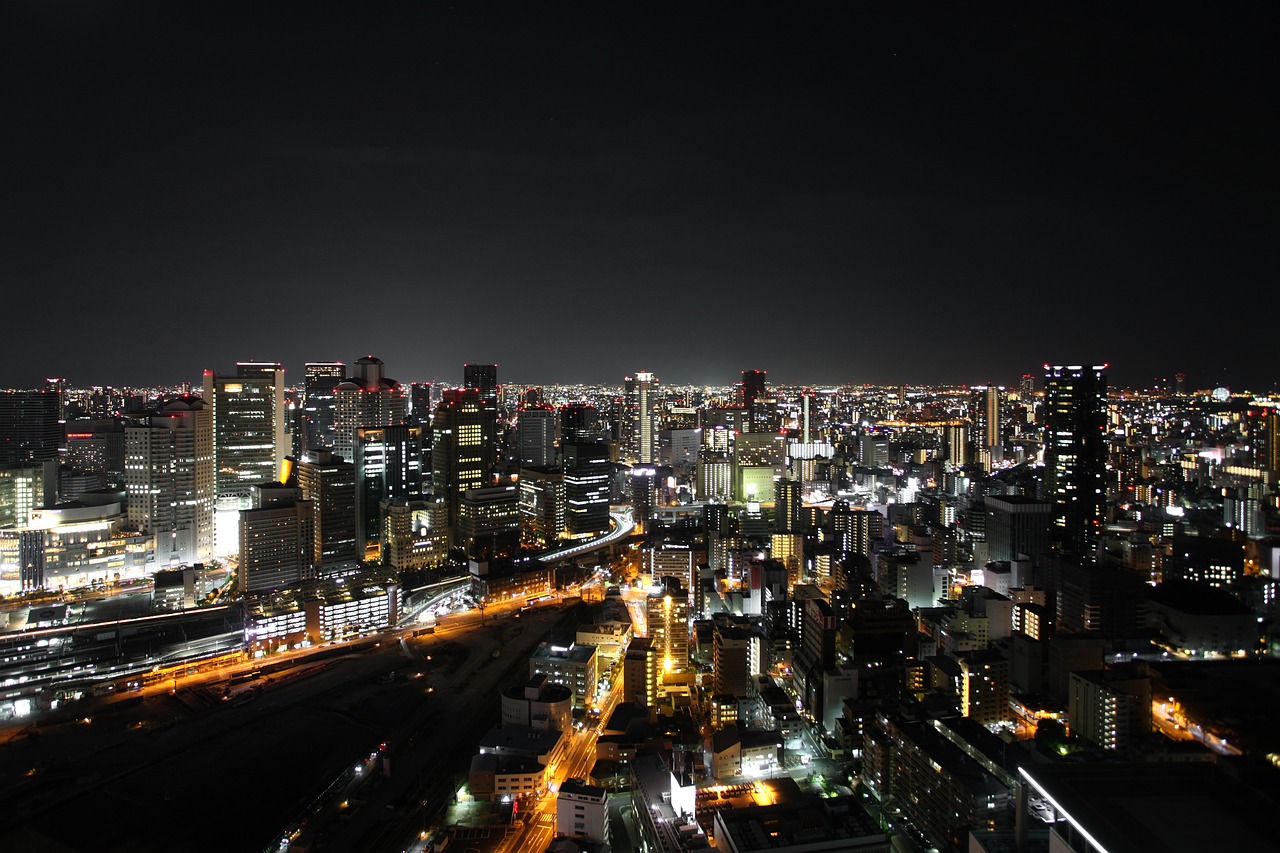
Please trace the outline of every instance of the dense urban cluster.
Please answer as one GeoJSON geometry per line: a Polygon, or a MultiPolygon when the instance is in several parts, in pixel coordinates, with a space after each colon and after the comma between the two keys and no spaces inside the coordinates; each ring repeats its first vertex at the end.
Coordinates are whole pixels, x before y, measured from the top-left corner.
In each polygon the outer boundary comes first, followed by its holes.
{"type": "MultiPolygon", "coordinates": [[[[541,640],[486,701],[502,717],[476,741],[469,766],[435,768],[448,795],[421,793],[406,809],[422,826],[392,848],[556,851],[1080,851],[1191,849],[1211,831],[1214,849],[1269,849],[1280,744],[1269,710],[1280,697],[1276,611],[1280,562],[1280,397],[1187,387],[1182,375],[1142,390],[1110,387],[1106,365],[1047,365],[1010,382],[963,386],[779,386],[755,369],[720,387],[674,386],[643,370],[613,386],[500,384],[497,364],[464,364],[461,386],[392,380],[377,357],[305,365],[302,383],[288,384],[283,364],[244,362],[177,389],[81,388],[57,378],[41,389],[0,391],[0,720],[15,728],[152,685],[211,666],[303,665],[324,646],[382,632],[423,665],[429,646],[410,646],[461,619],[454,640],[497,623],[510,643],[536,611],[555,607],[574,623],[541,640]]],[[[296,822],[273,845],[323,849],[325,832],[296,822]]]]}

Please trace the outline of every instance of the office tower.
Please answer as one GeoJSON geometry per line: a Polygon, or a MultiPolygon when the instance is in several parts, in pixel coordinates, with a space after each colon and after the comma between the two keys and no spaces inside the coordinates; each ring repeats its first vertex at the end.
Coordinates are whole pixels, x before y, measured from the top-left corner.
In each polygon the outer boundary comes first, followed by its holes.
{"type": "Polygon", "coordinates": [[[696,475],[696,499],[703,502],[713,500],[727,501],[733,497],[733,463],[726,453],[702,449],[699,453],[696,475]]]}
{"type": "Polygon", "coordinates": [[[432,485],[435,496],[444,500],[447,508],[447,524],[456,535],[458,511],[463,495],[468,489],[479,488],[487,484],[490,462],[494,455],[491,439],[486,433],[487,410],[478,389],[445,389],[433,415],[431,431],[432,485]]]}
{"type": "Polygon", "coordinates": [[[437,567],[447,560],[449,548],[449,529],[444,525],[442,505],[433,500],[408,501],[404,500],[387,500],[382,503],[382,527],[381,545],[383,566],[398,572],[421,570],[437,567]]]}
{"type": "Polygon", "coordinates": [[[522,408],[517,412],[519,465],[523,467],[546,467],[554,464],[557,438],[558,414],[554,408],[549,406],[535,405],[522,408]]]}
{"type": "Polygon", "coordinates": [[[457,540],[459,545],[467,549],[470,558],[484,561],[514,556],[519,546],[520,524],[520,511],[518,485],[509,481],[505,481],[496,485],[467,490],[463,495],[459,508],[457,540]]]}
{"type": "Polygon", "coordinates": [[[122,482],[124,473],[124,420],[117,418],[77,419],[66,423],[64,466],[86,472],[103,474],[110,482],[122,482]]]}
{"type": "Polygon", "coordinates": [[[498,398],[497,364],[464,364],[464,388],[477,390],[480,394],[480,398],[492,405],[496,410],[498,398]]]}
{"type": "Polygon", "coordinates": [[[960,653],[957,657],[959,672],[959,702],[961,714],[989,727],[1012,721],[1009,700],[1009,661],[1001,652],[988,649],[980,649],[960,653]]]}
{"type": "Polygon", "coordinates": [[[251,487],[249,497],[250,508],[240,511],[240,530],[238,588],[243,594],[291,588],[314,577],[314,511],[310,502],[302,498],[300,489],[277,483],[262,483],[251,487]]]}
{"type": "Polygon", "coordinates": [[[795,680],[797,691],[803,699],[805,708],[815,715],[819,713],[823,704],[823,674],[835,665],[836,618],[830,605],[824,598],[811,598],[803,601],[803,613],[800,635],[800,646],[795,653],[794,662],[795,680]]]}
{"type": "Polygon", "coordinates": [[[551,548],[565,530],[566,502],[564,476],[560,470],[522,468],[519,477],[521,546],[542,551],[551,548]]]}
{"type": "MultiPolygon", "coordinates": [[[[284,369],[278,364],[238,363],[235,376],[216,375],[211,371],[204,371],[204,403],[213,407],[215,498],[222,509],[233,510],[247,509],[251,486],[276,480],[285,455],[284,434],[284,369]]],[[[219,532],[215,530],[215,547],[223,552],[225,543],[219,540],[219,532]]]]}
{"type": "Polygon", "coordinates": [[[979,451],[985,450],[994,454],[1003,443],[1002,428],[1002,389],[993,385],[973,387],[970,399],[970,417],[973,424],[971,436],[975,449],[979,451]]]}
{"type": "Polygon", "coordinates": [[[1186,395],[1186,378],[1185,373],[1179,372],[1175,374],[1175,391],[1176,395],[1181,397],[1186,395]]]}
{"type": "Polygon", "coordinates": [[[374,560],[379,558],[379,540],[381,528],[380,505],[385,500],[416,500],[421,497],[424,474],[423,427],[400,423],[386,426],[356,429],[354,444],[355,500],[355,515],[357,551],[361,559],[374,560]]]}
{"type": "Polygon", "coordinates": [[[757,403],[767,395],[767,372],[759,370],[748,370],[741,373],[741,382],[738,387],[737,404],[746,410],[749,427],[748,431],[753,432],[764,431],[764,412],[757,409],[757,403]]]}
{"type": "Polygon", "coordinates": [[[59,393],[55,390],[46,388],[41,390],[0,391],[0,466],[57,460],[61,435],[59,393]]]}
{"type": "Polygon", "coordinates": [[[683,672],[688,668],[689,656],[689,615],[690,611],[688,591],[675,578],[663,578],[654,580],[662,588],[647,595],[646,608],[648,635],[661,672],[683,672]]]}
{"type": "Polygon", "coordinates": [[[565,524],[567,535],[572,538],[584,537],[606,532],[609,528],[609,461],[608,446],[602,443],[574,443],[561,446],[561,453],[565,498],[565,524]]]}
{"type": "Polygon", "coordinates": [[[335,440],[336,406],[335,390],[346,374],[346,364],[342,362],[324,363],[306,363],[305,368],[305,377],[303,407],[303,452],[315,448],[333,448],[335,440]]]}
{"type": "Polygon", "coordinates": [[[1029,407],[1034,397],[1035,391],[1035,379],[1034,374],[1029,373],[1025,373],[1021,375],[1019,387],[1019,396],[1021,401],[1029,407]]]}
{"type": "Polygon", "coordinates": [[[887,436],[873,433],[863,433],[858,439],[859,453],[859,462],[861,466],[872,468],[886,468],[889,464],[889,441],[887,436]]]}
{"type": "Polygon", "coordinates": [[[127,427],[124,432],[127,516],[130,526],[139,532],[155,536],[155,557],[160,566],[188,565],[212,559],[214,550],[214,460],[212,407],[197,397],[171,399],[164,403],[159,414],[143,418],[139,425],[127,427]]]}
{"type": "Polygon", "coordinates": [[[496,364],[464,364],[464,388],[477,391],[484,414],[484,441],[490,455],[486,459],[487,466],[495,464],[501,451],[501,429],[499,423],[499,389],[496,364]]]}
{"type": "Polygon", "coordinates": [[[968,426],[962,422],[948,424],[945,428],[945,446],[947,461],[956,468],[962,467],[970,462],[968,450],[969,440],[968,426]]]}
{"type": "Polygon", "coordinates": [[[993,561],[1012,561],[1025,554],[1038,562],[1049,549],[1049,531],[1053,510],[1052,504],[1025,496],[988,496],[985,501],[987,519],[986,528],[986,539],[989,559],[993,561]]]}
{"type": "Polygon", "coordinates": [[[1044,497],[1054,504],[1053,539],[1062,551],[1088,558],[1094,557],[1105,514],[1105,464],[1107,453],[1106,418],[1107,394],[1106,366],[1046,365],[1045,392],[1044,497]]]}
{"type": "Polygon", "coordinates": [[[624,384],[626,391],[625,409],[628,416],[627,452],[629,461],[650,464],[655,460],[659,410],[658,401],[658,380],[652,373],[641,371],[633,377],[626,377],[624,384]]]}
{"type": "Polygon", "coordinates": [[[406,415],[406,403],[404,390],[400,383],[385,376],[383,362],[374,356],[364,356],[352,365],[352,374],[335,387],[335,405],[334,452],[343,458],[355,460],[355,433],[362,427],[380,427],[404,422],[406,415]]]}
{"type": "Polygon", "coordinates": [[[1272,407],[1267,409],[1263,419],[1263,449],[1261,463],[1261,467],[1280,475],[1280,409],[1272,407]]]}
{"type": "Polygon", "coordinates": [[[46,390],[55,394],[57,399],[57,409],[59,422],[66,419],[66,407],[67,403],[66,386],[66,378],[46,378],[46,390]]]}
{"type": "Polygon", "coordinates": [[[318,574],[324,575],[355,567],[364,556],[363,543],[358,539],[357,524],[356,472],[354,464],[323,448],[316,448],[305,453],[295,466],[297,484],[305,500],[311,501],[314,512],[314,561],[318,574]]]}
{"type": "Polygon", "coordinates": [[[433,408],[432,400],[432,383],[415,382],[409,384],[409,414],[414,422],[425,427],[429,427],[433,408]]]}
{"type": "Polygon", "coordinates": [[[560,411],[560,426],[561,438],[564,443],[591,443],[600,440],[600,428],[599,415],[596,408],[587,403],[575,402],[563,406],[560,411]]]}
{"type": "Polygon", "coordinates": [[[816,396],[813,389],[805,389],[801,394],[800,428],[801,432],[801,442],[806,445],[813,442],[814,424],[816,417],[816,396]]]}
{"type": "Polygon", "coordinates": [[[57,464],[51,460],[46,462],[0,466],[0,528],[25,528],[30,524],[33,511],[54,503],[56,498],[57,464]]]}
{"type": "Polygon", "coordinates": [[[801,496],[801,483],[784,477],[774,484],[775,519],[774,532],[781,533],[793,533],[802,531],[801,518],[802,501],[801,496]]]}

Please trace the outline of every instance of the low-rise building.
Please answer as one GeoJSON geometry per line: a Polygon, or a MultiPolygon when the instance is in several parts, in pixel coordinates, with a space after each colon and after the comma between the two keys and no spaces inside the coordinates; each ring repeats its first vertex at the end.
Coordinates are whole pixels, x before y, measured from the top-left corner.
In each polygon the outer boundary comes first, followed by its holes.
{"type": "Polygon", "coordinates": [[[575,704],[579,707],[590,707],[595,697],[598,679],[597,652],[595,646],[575,644],[565,648],[542,642],[529,658],[530,676],[546,675],[550,681],[564,685],[573,691],[575,704]]]}

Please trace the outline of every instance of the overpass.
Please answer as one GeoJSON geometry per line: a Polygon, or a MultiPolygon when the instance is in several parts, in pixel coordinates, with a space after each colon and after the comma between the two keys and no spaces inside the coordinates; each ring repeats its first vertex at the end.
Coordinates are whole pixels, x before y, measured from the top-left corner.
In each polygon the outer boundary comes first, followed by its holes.
{"type": "Polygon", "coordinates": [[[597,538],[538,553],[534,558],[546,563],[552,563],[570,559],[588,553],[605,548],[609,548],[628,537],[636,527],[630,507],[615,510],[611,508],[610,515],[613,529],[597,538]]]}

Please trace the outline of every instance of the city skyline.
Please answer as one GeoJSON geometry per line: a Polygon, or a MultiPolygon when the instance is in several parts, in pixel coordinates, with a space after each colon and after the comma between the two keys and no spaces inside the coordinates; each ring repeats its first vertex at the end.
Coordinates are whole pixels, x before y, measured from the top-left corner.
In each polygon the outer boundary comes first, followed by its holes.
{"type": "Polygon", "coordinates": [[[1160,16],[1112,9],[1104,19],[1062,10],[1025,10],[998,19],[941,9],[911,21],[890,11],[857,10],[853,21],[767,8],[593,15],[558,9],[489,10],[406,5],[371,11],[252,5],[176,9],[156,4],[66,9],[19,2],[0,11],[11,46],[0,246],[11,313],[30,319],[5,335],[0,386],[30,387],[49,375],[80,379],[85,363],[122,383],[174,383],[242,356],[271,356],[292,365],[374,351],[406,379],[452,376],[461,361],[497,362],[511,381],[611,382],[641,367],[677,382],[710,384],[759,360],[779,383],[1010,381],[1046,361],[1108,358],[1117,386],[1138,386],[1181,370],[1194,386],[1272,389],[1265,336],[1251,331],[1246,311],[1269,287],[1275,175],[1263,31],[1246,13],[1164,6],[1160,16]]]}

